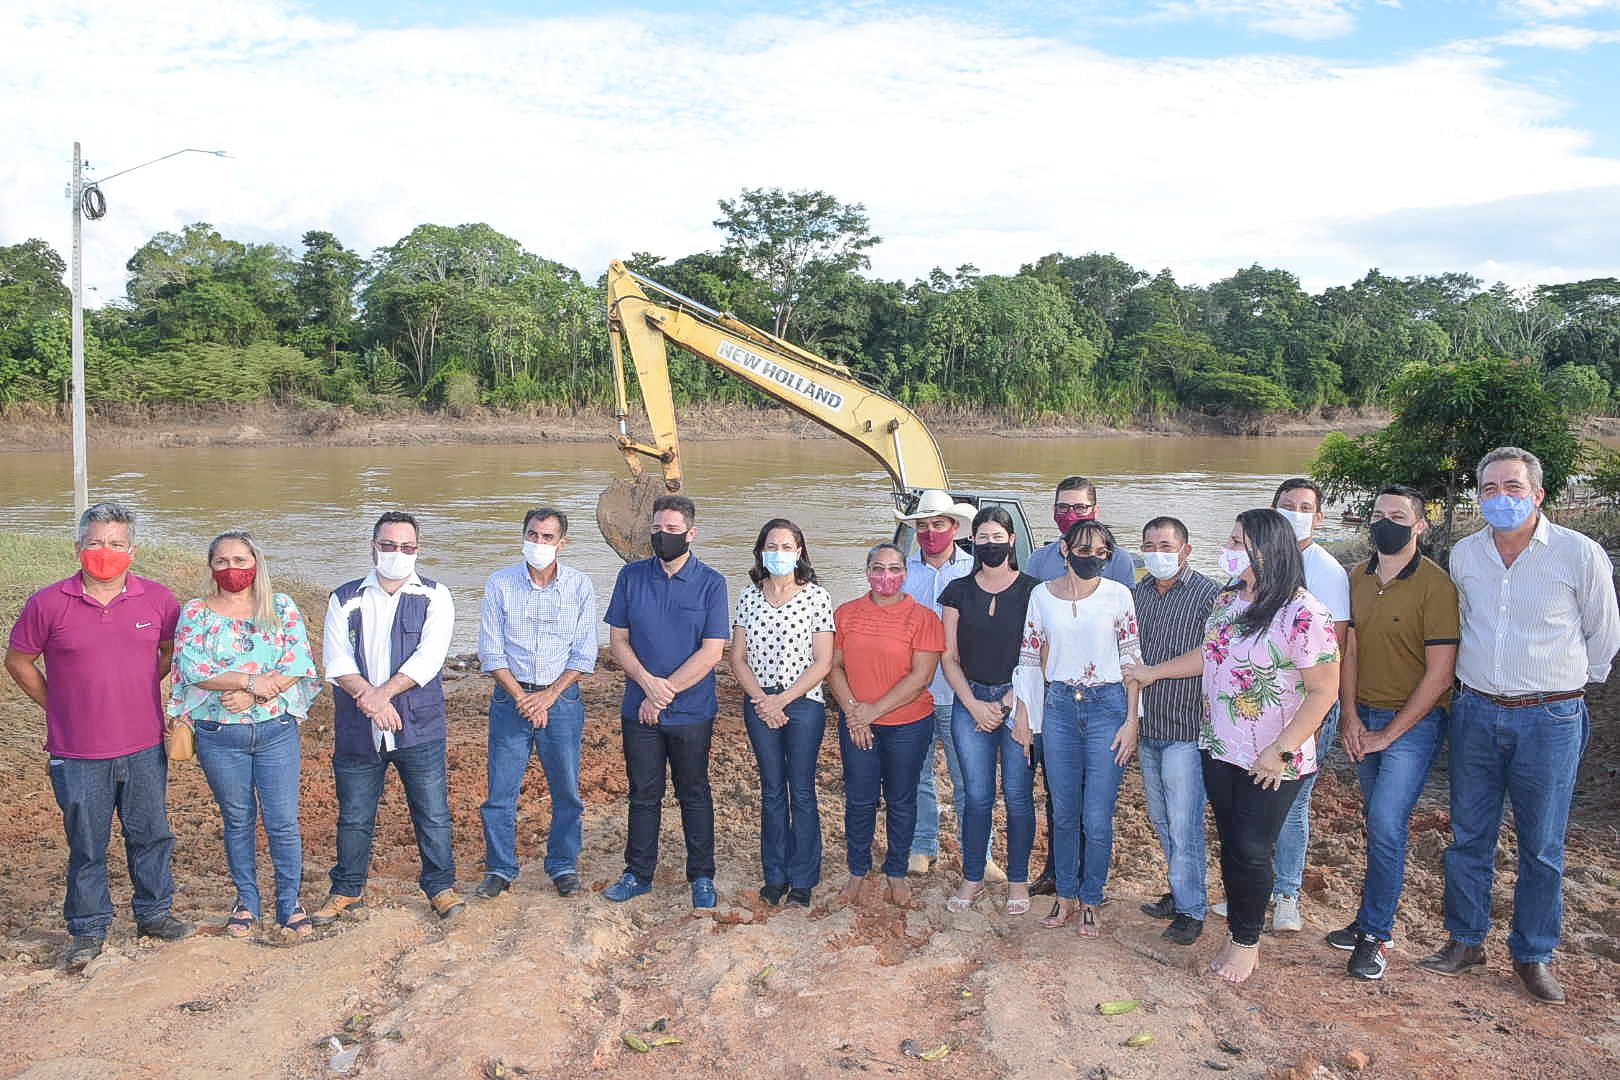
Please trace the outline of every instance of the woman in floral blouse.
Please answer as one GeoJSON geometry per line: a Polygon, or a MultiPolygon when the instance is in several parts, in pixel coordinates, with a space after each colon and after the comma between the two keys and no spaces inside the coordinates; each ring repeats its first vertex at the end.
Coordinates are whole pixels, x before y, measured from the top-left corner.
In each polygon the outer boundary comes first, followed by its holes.
{"type": "Polygon", "coordinates": [[[1124,685],[1122,672],[1127,664],[1140,664],[1141,656],[1133,594],[1124,586],[1101,576],[1116,547],[1108,527],[1090,519],[1076,522],[1063,538],[1061,549],[1068,566],[1064,575],[1030,591],[1025,640],[1038,642],[1047,686],[1043,707],[1040,745],[1053,804],[1052,847],[1057,900],[1042,925],[1055,928],[1067,924],[1078,911],[1080,935],[1093,938],[1099,935],[1098,914],[1111,861],[1115,804],[1126,764],[1135,748],[1139,723],[1136,688],[1124,685]]]}
{"type": "Polygon", "coordinates": [[[1220,558],[1223,571],[1235,581],[1219,596],[1208,620],[1204,645],[1156,666],[1131,668],[1126,677],[1139,684],[1202,673],[1205,707],[1200,737],[1205,785],[1219,833],[1230,937],[1210,966],[1223,978],[1235,983],[1246,980],[1257,966],[1259,935],[1273,884],[1271,852],[1302,777],[1317,770],[1315,733],[1338,695],[1339,653],[1330,611],[1306,590],[1300,553],[1289,522],[1272,509],[1254,509],[1240,514],[1220,558]]]}
{"type": "Polygon", "coordinates": [[[209,546],[210,584],[206,594],[184,605],[177,629],[169,716],[194,727],[197,756],[221,809],[227,861],[239,897],[226,926],[231,936],[246,937],[261,914],[256,868],[256,829],[261,810],[276,880],[277,923],[303,935],[313,928],[298,899],[303,863],[298,811],[301,758],[299,727],[321,686],[301,615],[290,597],[273,592],[262,551],[248,532],[221,533],[209,546]]]}

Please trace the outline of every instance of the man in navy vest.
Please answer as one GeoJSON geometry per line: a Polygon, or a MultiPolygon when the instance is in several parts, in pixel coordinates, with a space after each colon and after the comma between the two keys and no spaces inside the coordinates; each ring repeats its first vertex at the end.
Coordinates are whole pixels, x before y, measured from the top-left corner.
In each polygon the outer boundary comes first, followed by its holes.
{"type": "Polygon", "coordinates": [[[415,573],[420,538],[414,516],[387,511],[374,526],[371,546],[374,569],[363,578],[347,582],[331,594],[325,622],[323,656],[327,679],[334,684],[335,723],[334,776],[339,805],[336,865],[331,869],[331,893],[311,919],[320,926],[362,907],[377,810],[389,763],[393,765],[403,785],[422,862],[420,884],[440,919],[449,918],[466,905],[456,894],[446,750],[447,712],[440,674],[452,639],[454,604],[448,588],[415,573]]]}
{"type": "Polygon", "coordinates": [[[652,526],[653,558],[631,562],[620,570],[605,618],[610,627],[610,652],[627,676],[620,720],[629,786],[629,831],[624,874],[602,894],[617,903],[651,891],[655,866],[667,766],[680,804],[687,856],[686,868],[694,909],[716,906],[713,807],[708,771],[711,737],[718,706],[714,672],[730,633],[725,578],[692,555],[688,546],[696,534],[694,504],[684,496],[668,493],[655,499],[652,526]]]}

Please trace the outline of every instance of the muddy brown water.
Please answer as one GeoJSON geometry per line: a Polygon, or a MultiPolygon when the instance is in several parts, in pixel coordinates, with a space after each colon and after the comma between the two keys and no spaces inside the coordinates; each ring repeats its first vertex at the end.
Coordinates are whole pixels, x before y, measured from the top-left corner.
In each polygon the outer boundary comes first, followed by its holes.
{"type": "MultiPolygon", "coordinates": [[[[563,557],[592,575],[603,611],[620,561],[598,533],[594,518],[596,495],[625,468],[610,442],[505,447],[440,445],[348,448],[184,448],[95,451],[91,457],[91,499],[121,499],[143,512],[142,540],[199,547],[224,528],[246,527],[266,544],[274,570],[334,586],[367,567],[369,525],[385,509],[409,509],[423,521],[421,572],[448,583],[458,602],[456,649],[474,649],[482,584],[491,571],[520,560],[520,521],[525,508],[547,502],[570,516],[570,542],[563,557]]],[[[1162,513],[1180,517],[1191,530],[1195,566],[1210,573],[1236,512],[1267,503],[1278,480],[1300,473],[1320,443],[1317,437],[1229,438],[1144,436],[1061,439],[980,437],[941,440],[956,487],[1020,496],[1040,544],[1056,537],[1051,510],[1053,484],[1068,474],[1085,474],[1097,482],[1102,516],[1133,549],[1143,522],[1162,513]]],[[[805,530],[817,571],[837,602],[854,597],[864,586],[861,564],[865,549],[894,530],[889,480],[865,455],[835,440],[692,441],[683,445],[688,491],[700,508],[695,551],[737,587],[744,581],[758,527],[774,515],[792,518],[805,530]]],[[[57,452],[0,454],[0,527],[36,532],[71,527],[71,459],[57,452]]],[[[1325,538],[1349,535],[1330,512],[1325,538]]]]}

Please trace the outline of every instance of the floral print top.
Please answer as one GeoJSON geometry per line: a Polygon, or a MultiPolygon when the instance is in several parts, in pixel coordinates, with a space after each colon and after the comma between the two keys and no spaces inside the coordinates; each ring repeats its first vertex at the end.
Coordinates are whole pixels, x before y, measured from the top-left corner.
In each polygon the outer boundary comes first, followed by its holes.
{"type": "Polygon", "coordinates": [[[228,724],[255,723],[290,715],[302,721],[322,686],[309,644],[305,622],[291,597],[276,593],[274,603],[277,625],[268,633],[259,629],[253,620],[228,618],[211,611],[200,597],[184,604],[175,634],[175,650],[168,716],[228,724]],[[299,680],[278,696],[238,714],[224,709],[221,691],[208,690],[196,685],[230,671],[298,676],[299,680]]]}
{"type": "MultiPolygon", "coordinates": [[[[1276,740],[1291,720],[1307,695],[1302,670],[1341,659],[1328,608],[1303,588],[1283,607],[1264,632],[1245,638],[1235,622],[1252,605],[1241,599],[1237,588],[1221,592],[1206,624],[1203,679],[1204,709],[1198,745],[1216,759],[1250,769],[1263,749],[1276,740]]],[[[1318,769],[1315,736],[1303,742],[1293,763],[1285,768],[1284,779],[1295,779],[1318,769]]]]}

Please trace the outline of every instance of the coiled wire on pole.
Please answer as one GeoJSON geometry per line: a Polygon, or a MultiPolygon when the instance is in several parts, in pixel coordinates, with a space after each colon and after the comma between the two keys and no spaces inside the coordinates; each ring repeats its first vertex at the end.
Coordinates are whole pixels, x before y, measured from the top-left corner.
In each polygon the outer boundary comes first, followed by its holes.
{"type": "Polygon", "coordinates": [[[107,208],[105,197],[96,185],[92,184],[84,187],[81,196],[81,206],[84,216],[91,220],[96,220],[101,218],[106,214],[107,208]]]}

